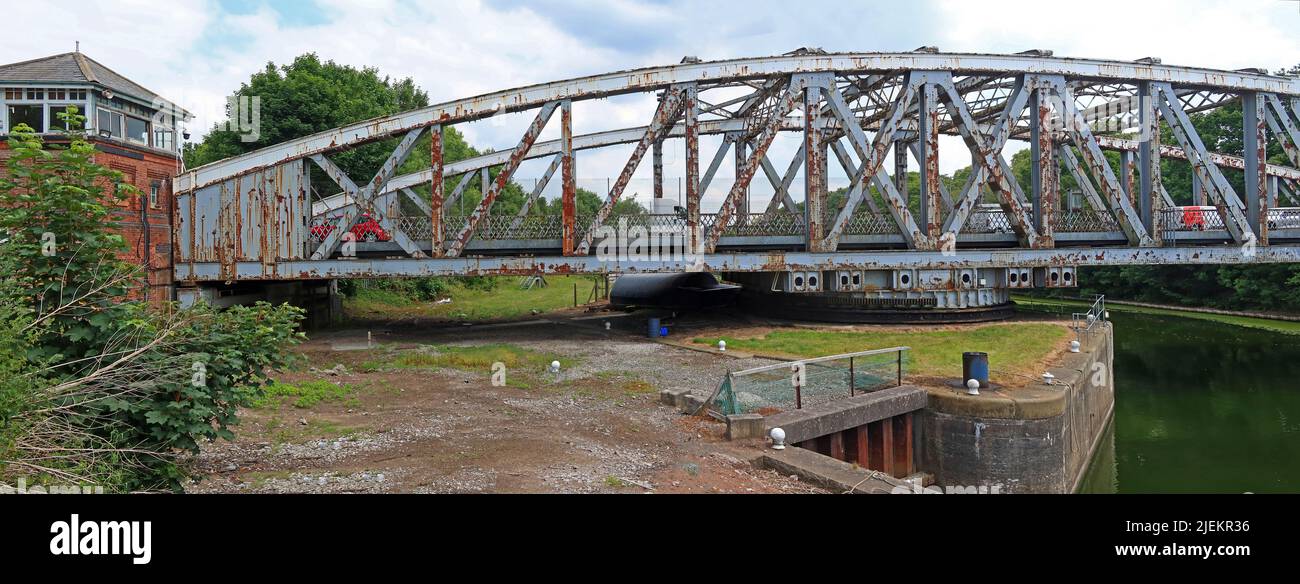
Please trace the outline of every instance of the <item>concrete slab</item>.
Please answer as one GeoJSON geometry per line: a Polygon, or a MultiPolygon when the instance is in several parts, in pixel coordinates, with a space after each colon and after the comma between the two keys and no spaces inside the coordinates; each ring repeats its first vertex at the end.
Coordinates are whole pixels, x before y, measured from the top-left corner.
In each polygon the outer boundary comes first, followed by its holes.
{"type": "Polygon", "coordinates": [[[727,429],[725,434],[729,440],[740,440],[766,437],[764,417],[757,414],[738,414],[726,416],[727,429]]]}
{"type": "Polygon", "coordinates": [[[890,494],[897,486],[912,491],[912,485],[902,480],[893,478],[883,473],[862,468],[803,448],[788,447],[782,451],[767,449],[764,454],[755,461],[755,465],[761,468],[775,471],[783,475],[795,475],[804,481],[837,493],[874,494],[890,494]]]}

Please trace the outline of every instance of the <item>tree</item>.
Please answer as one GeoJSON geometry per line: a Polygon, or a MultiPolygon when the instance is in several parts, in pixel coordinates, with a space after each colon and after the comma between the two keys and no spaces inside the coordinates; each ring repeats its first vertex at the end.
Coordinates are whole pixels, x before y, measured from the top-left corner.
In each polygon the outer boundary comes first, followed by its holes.
{"type": "MultiPolygon", "coordinates": [[[[428,105],[428,96],[409,78],[396,81],[383,77],[373,68],[358,69],[330,61],[322,62],[313,52],[296,57],[292,63],[278,67],[270,62],[240,87],[234,94],[260,99],[260,126],[257,141],[245,142],[240,132],[217,125],[196,145],[186,147],[184,154],[186,166],[193,167],[371,118],[399,113],[428,105]]],[[[331,155],[331,159],[355,181],[363,183],[371,179],[400,139],[392,138],[331,155]]],[[[445,148],[453,156],[466,148],[458,133],[453,131],[444,136],[445,148]]],[[[422,140],[427,153],[428,137],[422,140]]]]}

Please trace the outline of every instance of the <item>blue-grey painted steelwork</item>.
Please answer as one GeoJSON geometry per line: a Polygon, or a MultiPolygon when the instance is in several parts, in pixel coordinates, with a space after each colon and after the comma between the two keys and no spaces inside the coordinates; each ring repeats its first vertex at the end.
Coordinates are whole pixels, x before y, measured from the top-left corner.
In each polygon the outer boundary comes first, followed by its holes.
{"type": "MultiPolygon", "coordinates": [[[[1074,266],[1255,264],[1300,262],[1300,246],[1272,246],[1246,251],[1235,246],[1217,245],[1202,247],[1066,249],[1036,250],[975,250],[958,252],[954,255],[925,251],[871,251],[825,253],[785,252],[716,254],[681,260],[603,260],[592,256],[486,257],[328,260],[307,260],[280,262],[280,273],[267,275],[258,262],[240,262],[235,265],[235,275],[239,280],[356,278],[485,275],[663,273],[693,271],[730,272],[764,272],[792,270],[836,270],[949,269],[1014,266],[1035,267],[1074,266]]],[[[221,278],[220,265],[195,264],[194,280],[217,280],[221,278]]]]}
{"type": "MultiPolygon", "coordinates": [[[[1056,58],[1043,51],[1012,55],[943,54],[928,49],[910,53],[827,54],[814,48],[779,56],[655,67],[519,88],[451,102],[327,131],[187,171],[176,179],[176,278],[183,283],[474,273],[660,272],[685,270],[771,271],[871,266],[882,269],[952,266],[989,257],[992,266],[1290,262],[1300,238],[1300,209],[1278,207],[1280,198],[1295,195],[1300,169],[1264,163],[1262,152],[1275,139],[1293,163],[1300,161],[1300,80],[1251,72],[1166,66],[1154,60],[1127,62],[1056,58]],[[455,162],[442,162],[441,140],[434,140],[437,175],[460,181],[450,196],[426,203],[413,189],[430,184],[434,170],[393,176],[422,132],[502,113],[534,111],[537,115],[517,147],[455,162]],[[644,150],[678,138],[687,141],[687,196],[684,215],[608,216],[644,150]],[[492,202],[522,161],[553,156],[547,175],[564,168],[562,217],[491,216],[492,202]],[[597,217],[579,217],[574,204],[574,152],[635,142],[638,146],[597,217]],[[665,92],[650,125],[571,136],[571,103],[636,92],[665,92]],[[687,242],[681,258],[604,262],[599,227],[626,224],[658,228],[687,242]],[[1245,106],[1244,153],[1210,152],[1187,116],[1239,101],[1245,106]],[[373,180],[355,185],[328,157],[365,143],[405,135],[373,180]],[[1176,205],[1159,177],[1161,159],[1185,160],[1193,169],[1199,197],[1209,198],[1215,209],[1192,216],[1176,205]],[[975,165],[962,190],[951,192],[938,178],[938,134],[961,136],[975,165]],[[717,213],[700,212],[700,197],[733,147],[738,175],[717,213]],[[900,172],[883,164],[891,151],[903,162],[909,148],[920,164],[922,195],[919,208],[909,204],[900,172]],[[1031,140],[1034,168],[1028,194],[1014,178],[1003,149],[1012,140],[1031,140]],[[473,175],[503,167],[471,215],[449,213],[473,175]],[[826,162],[831,152],[850,175],[850,188],[842,208],[826,208],[826,162]],[[806,140],[782,175],[766,150],[780,132],[803,132],[806,140]],[[1085,195],[1085,209],[1061,209],[1057,163],[1062,161],[1085,195]],[[376,220],[392,242],[350,245],[351,227],[364,215],[376,220]],[[750,213],[746,197],[753,174],[762,171],[775,191],[763,213],[750,213]],[[698,135],[725,136],[712,162],[701,174],[698,135]],[[563,111],[562,139],[536,142],[541,127],[557,107],[563,111]],[[808,203],[800,210],[788,189],[802,169],[808,203]],[[1238,194],[1224,176],[1222,168],[1247,171],[1246,191],[1238,194]],[[305,160],[311,159],[336,185],[312,185],[305,160]],[[1139,130],[1136,141],[1101,134],[1099,127],[1109,130],[1139,130]],[[1118,173],[1103,155],[1107,150],[1127,153],[1118,173]],[[1172,128],[1177,145],[1159,143],[1160,121],[1172,128]],[[410,198],[420,215],[405,215],[401,198],[410,198]],[[986,191],[996,196],[993,203],[980,203],[986,191]]],[[[662,188],[661,165],[656,161],[656,195],[662,188]]],[[[541,193],[545,180],[530,193],[530,204],[541,193]]]]}

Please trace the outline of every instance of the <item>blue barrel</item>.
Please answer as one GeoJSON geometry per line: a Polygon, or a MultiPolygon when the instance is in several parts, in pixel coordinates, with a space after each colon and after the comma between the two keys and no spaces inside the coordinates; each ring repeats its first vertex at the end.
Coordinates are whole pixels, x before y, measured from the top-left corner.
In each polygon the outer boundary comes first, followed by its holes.
{"type": "Polygon", "coordinates": [[[648,325],[648,336],[651,338],[658,338],[660,334],[660,318],[649,318],[648,325]]]}
{"type": "Polygon", "coordinates": [[[985,388],[989,387],[989,365],[987,352],[963,352],[963,385],[967,380],[974,379],[980,383],[980,388],[985,388]]]}

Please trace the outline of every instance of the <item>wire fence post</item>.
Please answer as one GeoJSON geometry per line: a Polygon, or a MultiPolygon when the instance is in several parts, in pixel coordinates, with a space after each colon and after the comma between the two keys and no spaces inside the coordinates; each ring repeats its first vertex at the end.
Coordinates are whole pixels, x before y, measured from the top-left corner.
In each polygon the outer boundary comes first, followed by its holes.
{"type": "Polygon", "coordinates": [[[798,376],[796,376],[795,387],[796,409],[801,409],[802,400],[801,399],[801,384],[799,381],[798,376]]]}
{"type": "Polygon", "coordinates": [[[855,394],[855,377],[854,358],[850,356],[849,361],[849,373],[850,391],[850,395],[852,398],[855,394]]]}
{"type": "Polygon", "coordinates": [[[897,351],[897,385],[900,386],[902,385],[903,373],[903,352],[901,349],[897,351]]]}

